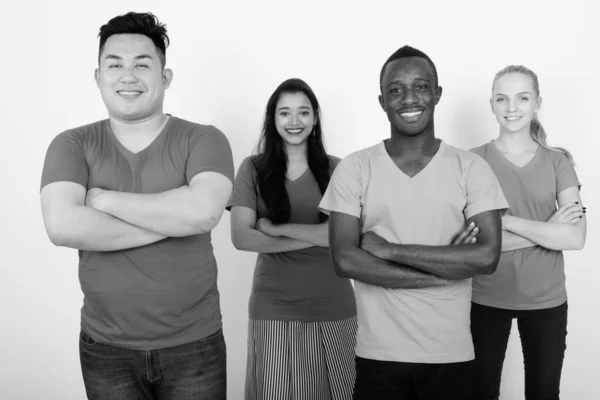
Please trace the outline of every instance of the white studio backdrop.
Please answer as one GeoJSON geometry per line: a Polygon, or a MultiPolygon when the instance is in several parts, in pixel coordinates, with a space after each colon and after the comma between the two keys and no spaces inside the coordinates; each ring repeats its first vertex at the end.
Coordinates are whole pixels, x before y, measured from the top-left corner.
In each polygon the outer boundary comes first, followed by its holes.
{"type": "MultiPolygon", "coordinates": [[[[85,399],[78,354],[79,315],[82,299],[77,274],[77,251],[53,246],[46,237],[39,207],[39,181],[46,148],[55,135],[64,130],[106,118],[106,112],[94,83],[99,27],[114,16],[131,11],[152,11],[166,24],[172,44],[167,53],[167,65],[174,70],[175,79],[166,96],[165,111],[191,121],[216,125],[229,137],[237,167],[253,150],[257,141],[267,99],[276,86],[287,77],[299,77],[311,84],[321,103],[328,152],[341,157],[388,137],[389,125],[377,102],[379,69],[387,57],[400,46],[409,44],[428,53],[436,64],[444,91],[436,113],[436,135],[454,145],[468,149],[494,138],[498,130],[488,102],[493,73],[510,63],[524,64],[538,73],[544,100],[541,115],[552,145],[566,146],[576,156],[584,203],[589,211],[586,249],[566,254],[569,301],[569,334],[562,381],[562,399],[589,400],[600,398],[599,373],[595,363],[600,358],[598,297],[600,277],[595,251],[599,242],[600,170],[596,155],[599,143],[596,114],[600,108],[597,42],[600,34],[592,1],[555,2],[551,1],[371,1],[367,2],[199,1],[18,1],[0,0],[3,25],[0,69],[2,80],[1,115],[3,129],[0,165],[2,180],[0,201],[3,218],[0,244],[2,251],[0,370],[0,399],[85,399]]],[[[228,354],[228,398],[242,399],[246,354],[247,308],[255,255],[234,250],[230,240],[227,211],[212,236],[219,267],[219,284],[228,354]]],[[[523,364],[515,323],[504,367],[501,400],[523,399],[523,364]]]]}

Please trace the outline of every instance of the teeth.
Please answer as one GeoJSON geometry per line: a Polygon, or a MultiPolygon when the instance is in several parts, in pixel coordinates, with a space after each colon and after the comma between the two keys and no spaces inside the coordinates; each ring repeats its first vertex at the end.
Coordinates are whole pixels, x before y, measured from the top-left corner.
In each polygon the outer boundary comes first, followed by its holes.
{"type": "Polygon", "coordinates": [[[118,93],[122,95],[136,95],[142,93],[138,91],[119,91],[118,93]]]}
{"type": "Polygon", "coordinates": [[[303,129],[287,129],[287,132],[294,134],[299,133],[303,131],[303,129]]]}
{"type": "Polygon", "coordinates": [[[506,117],[507,120],[511,121],[515,121],[521,118],[519,117],[506,117]]]}
{"type": "Polygon", "coordinates": [[[421,114],[423,112],[421,111],[416,111],[418,112],[401,113],[401,116],[404,117],[408,117],[408,118],[417,116],[421,114]]]}

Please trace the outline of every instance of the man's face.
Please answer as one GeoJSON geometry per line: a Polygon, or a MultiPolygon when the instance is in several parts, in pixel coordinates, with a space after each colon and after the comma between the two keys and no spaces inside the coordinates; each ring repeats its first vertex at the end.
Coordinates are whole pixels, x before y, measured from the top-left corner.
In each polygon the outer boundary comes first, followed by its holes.
{"type": "Polygon", "coordinates": [[[407,57],[393,61],[386,66],[382,83],[382,95],[378,96],[382,108],[386,113],[394,131],[407,136],[416,136],[421,134],[433,125],[434,109],[441,96],[442,88],[438,86],[432,69],[426,59],[419,57],[407,57]]]}
{"type": "Polygon", "coordinates": [[[109,37],[104,46],[100,59],[99,67],[95,73],[96,82],[110,116],[117,119],[128,122],[141,122],[152,118],[162,112],[165,90],[169,87],[172,77],[172,72],[162,66],[158,51],[151,39],[144,35],[136,34],[117,34],[109,37]]]}

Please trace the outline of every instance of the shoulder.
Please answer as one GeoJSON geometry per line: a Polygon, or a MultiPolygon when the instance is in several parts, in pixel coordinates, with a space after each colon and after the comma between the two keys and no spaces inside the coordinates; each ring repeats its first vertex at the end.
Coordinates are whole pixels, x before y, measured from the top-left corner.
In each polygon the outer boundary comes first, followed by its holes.
{"type": "Polygon", "coordinates": [[[457,160],[463,165],[467,166],[479,163],[479,162],[483,161],[482,157],[479,153],[474,151],[476,149],[466,150],[462,149],[448,144],[446,144],[446,156],[457,160]]]}
{"type": "Polygon", "coordinates": [[[181,134],[188,137],[193,140],[202,139],[212,139],[228,141],[223,132],[213,125],[196,123],[173,116],[169,116],[172,118],[171,127],[171,131],[177,134],[181,134]]]}
{"type": "Polygon", "coordinates": [[[554,166],[562,166],[567,165],[574,166],[565,154],[559,151],[548,149],[540,146],[540,150],[544,156],[546,158],[551,161],[554,166]]]}
{"type": "Polygon", "coordinates": [[[356,151],[352,152],[341,160],[342,163],[347,163],[357,165],[361,165],[366,162],[368,162],[371,158],[375,156],[380,152],[380,147],[384,145],[380,142],[372,146],[356,151]]]}
{"type": "Polygon", "coordinates": [[[74,145],[85,146],[86,142],[95,141],[97,140],[99,136],[106,133],[106,124],[109,120],[102,120],[96,122],[73,128],[64,131],[55,136],[53,143],[69,144],[74,145]]]}
{"type": "Polygon", "coordinates": [[[327,157],[329,165],[330,173],[333,172],[340,162],[341,160],[340,158],[332,155],[329,155],[328,153],[327,157]]]}
{"type": "Polygon", "coordinates": [[[486,153],[489,145],[490,145],[491,142],[487,142],[489,143],[486,143],[477,147],[475,147],[469,150],[471,152],[478,155],[483,158],[485,158],[486,153]]]}

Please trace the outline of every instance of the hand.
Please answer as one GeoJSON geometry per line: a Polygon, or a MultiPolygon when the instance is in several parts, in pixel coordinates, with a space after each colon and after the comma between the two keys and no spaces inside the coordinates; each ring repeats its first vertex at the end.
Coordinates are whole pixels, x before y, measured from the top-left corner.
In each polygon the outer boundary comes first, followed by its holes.
{"type": "Polygon", "coordinates": [[[360,245],[362,249],[368,252],[377,257],[381,258],[381,251],[385,248],[383,247],[390,243],[375,233],[371,231],[364,233],[361,237],[361,241],[360,245]]]}
{"type": "Polygon", "coordinates": [[[547,220],[547,222],[562,223],[566,223],[575,224],[581,221],[583,216],[586,212],[586,208],[580,205],[579,202],[571,202],[563,205],[559,207],[555,213],[547,220]]]}
{"type": "Polygon", "coordinates": [[[268,218],[260,218],[256,223],[256,229],[268,235],[275,237],[280,236],[279,232],[277,228],[277,225],[273,224],[271,220],[268,218]]]}
{"type": "Polygon", "coordinates": [[[103,194],[105,194],[106,190],[98,188],[92,188],[87,191],[85,201],[85,205],[92,208],[102,211],[101,208],[103,194]]]}
{"type": "Polygon", "coordinates": [[[476,237],[479,232],[479,228],[475,224],[473,221],[467,227],[454,238],[451,244],[453,245],[464,244],[469,244],[476,243],[477,240],[476,237]]]}

